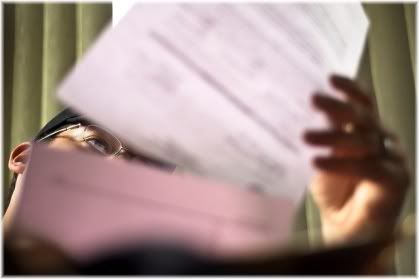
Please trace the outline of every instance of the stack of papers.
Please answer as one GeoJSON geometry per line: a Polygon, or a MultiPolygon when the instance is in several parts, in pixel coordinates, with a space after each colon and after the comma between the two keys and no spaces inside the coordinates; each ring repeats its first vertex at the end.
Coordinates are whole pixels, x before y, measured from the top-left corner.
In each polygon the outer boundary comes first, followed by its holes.
{"type": "Polygon", "coordinates": [[[368,22],[360,3],[332,4],[296,4],[136,4],[116,26],[107,30],[63,82],[58,93],[60,99],[97,123],[107,127],[134,149],[175,164],[196,175],[213,178],[246,188],[256,188],[270,194],[284,197],[296,203],[301,199],[313,173],[310,162],[314,151],[305,146],[302,140],[302,131],[307,128],[326,126],[326,120],[310,106],[310,95],[317,89],[327,89],[327,76],[333,71],[354,78],[363,48],[368,26],[368,22]]]}

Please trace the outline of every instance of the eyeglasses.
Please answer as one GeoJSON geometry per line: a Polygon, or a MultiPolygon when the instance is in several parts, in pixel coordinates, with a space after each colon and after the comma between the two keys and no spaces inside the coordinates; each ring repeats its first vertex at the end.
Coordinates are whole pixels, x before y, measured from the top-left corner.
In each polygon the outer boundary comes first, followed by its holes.
{"type": "Polygon", "coordinates": [[[127,160],[136,160],[140,161],[145,164],[155,166],[159,168],[168,169],[172,170],[175,168],[173,165],[154,159],[141,155],[132,153],[126,148],[122,144],[120,140],[105,129],[96,125],[90,125],[84,126],[80,123],[71,125],[55,131],[45,136],[38,140],[39,143],[53,137],[60,133],[70,130],[83,128],[78,139],[86,143],[90,150],[100,154],[104,156],[111,157],[121,157],[127,160]]]}
{"type": "Polygon", "coordinates": [[[91,150],[102,154],[106,156],[114,156],[116,157],[123,153],[127,151],[127,149],[123,147],[120,141],[114,136],[110,133],[104,129],[98,126],[94,125],[83,126],[80,122],[79,124],[71,125],[53,132],[43,137],[38,141],[43,141],[54,136],[58,134],[69,130],[83,128],[82,132],[80,135],[80,139],[88,144],[91,150]]]}

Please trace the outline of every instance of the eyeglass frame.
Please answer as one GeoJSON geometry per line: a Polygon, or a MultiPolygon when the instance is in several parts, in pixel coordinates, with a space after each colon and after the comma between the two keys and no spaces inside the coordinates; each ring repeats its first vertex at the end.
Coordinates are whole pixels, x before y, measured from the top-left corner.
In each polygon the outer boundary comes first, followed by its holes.
{"type": "MultiPolygon", "coordinates": [[[[105,129],[101,127],[94,125],[83,125],[82,123],[78,123],[78,124],[69,125],[69,126],[62,128],[50,133],[38,140],[38,142],[41,142],[58,134],[66,131],[79,128],[85,126],[85,129],[89,127],[90,126],[94,126],[99,128],[103,130],[113,137],[117,140],[120,146],[118,150],[115,152],[111,154],[103,154],[109,156],[113,156],[117,157],[120,153],[124,151],[128,151],[128,149],[123,146],[120,140],[105,129]]],[[[86,141],[83,137],[83,141],[85,141],[86,143],[86,141]]]]}
{"type": "MultiPolygon", "coordinates": [[[[104,154],[105,156],[118,157],[119,153],[120,155],[122,151],[129,152],[129,149],[125,148],[122,144],[120,140],[105,129],[101,127],[94,125],[83,125],[82,123],[78,123],[76,124],[70,125],[50,133],[38,140],[37,141],[37,142],[41,142],[54,136],[62,132],[64,132],[72,129],[76,129],[85,126],[85,128],[92,126],[98,127],[108,133],[118,141],[121,147],[120,147],[118,151],[112,154],[104,154]]],[[[176,167],[171,164],[154,159],[141,155],[134,155],[144,163],[148,164],[152,164],[161,168],[168,169],[175,169],[176,167]]],[[[83,137],[83,141],[85,141],[86,143],[86,141],[83,137]]]]}

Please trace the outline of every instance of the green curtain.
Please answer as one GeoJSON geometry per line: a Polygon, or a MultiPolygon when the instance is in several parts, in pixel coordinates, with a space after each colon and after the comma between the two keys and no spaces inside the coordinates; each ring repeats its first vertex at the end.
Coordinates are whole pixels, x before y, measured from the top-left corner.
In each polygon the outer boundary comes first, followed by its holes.
{"type": "MultiPolygon", "coordinates": [[[[415,109],[416,36],[416,4],[396,4],[376,5],[370,4],[365,6],[372,23],[369,38],[371,49],[370,53],[371,73],[381,119],[385,124],[399,135],[401,144],[407,154],[408,164],[412,174],[412,182],[401,217],[401,221],[405,220],[407,214],[415,214],[415,195],[416,167],[415,156],[416,152],[415,109]]],[[[399,274],[408,275],[415,275],[415,240],[403,242],[397,251],[396,258],[396,266],[399,274]]]]}
{"type": "Polygon", "coordinates": [[[4,182],[3,201],[5,201],[10,179],[10,175],[7,166],[8,157],[12,148],[23,141],[30,140],[49,119],[62,109],[55,97],[55,90],[59,82],[100,32],[105,25],[111,21],[112,15],[112,8],[111,3],[92,3],[72,4],[68,3],[46,4],[7,3],[3,5],[4,17],[3,31],[4,37],[3,59],[4,100],[4,127],[3,149],[4,159],[4,182]]]}
{"type": "MultiPolygon", "coordinates": [[[[4,4],[4,46],[3,50],[4,110],[4,163],[5,170],[4,180],[5,190],[9,184],[7,165],[8,156],[12,147],[21,142],[30,139],[61,107],[55,99],[54,91],[58,83],[75,61],[79,58],[101,30],[111,18],[111,4],[25,4],[4,4]]],[[[358,76],[358,80],[365,89],[375,95],[379,109],[380,116],[385,124],[399,135],[403,148],[407,151],[409,166],[412,171],[412,186],[407,198],[401,217],[401,222],[410,214],[415,213],[415,123],[416,23],[415,4],[369,4],[363,5],[370,20],[370,29],[358,76]]],[[[316,246],[321,245],[319,213],[311,196],[307,195],[305,202],[301,205],[295,224],[295,230],[301,232],[296,239],[300,245],[316,246]]],[[[415,240],[402,242],[397,248],[395,259],[397,273],[403,275],[415,275],[415,240]]]]}

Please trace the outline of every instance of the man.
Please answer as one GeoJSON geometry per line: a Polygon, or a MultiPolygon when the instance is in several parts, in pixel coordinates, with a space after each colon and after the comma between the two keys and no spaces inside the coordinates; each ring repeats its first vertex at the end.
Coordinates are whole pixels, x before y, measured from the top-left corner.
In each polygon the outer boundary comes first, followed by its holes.
{"type": "MultiPolygon", "coordinates": [[[[34,139],[34,142],[48,143],[49,147],[65,150],[72,150],[76,149],[95,153],[112,158],[121,158],[125,160],[136,160],[148,165],[167,170],[173,170],[174,166],[161,161],[134,153],[122,145],[118,138],[104,128],[93,124],[78,114],[69,109],[65,109],[44,126],[34,139]]],[[[9,193],[8,206],[3,221],[5,232],[7,233],[17,205],[17,201],[21,187],[21,175],[26,167],[31,142],[25,142],[20,144],[12,151],[9,163],[9,168],[14,174],[9,193]]]]}
{"type": "MultiPolygon", "coordinates": [[[[409,176],[404,157],[397,146],[397,138],[383,129],[374,110],[373,103],[352,80],[335,75],[330,78],[331,85],[346,97],[344,101],[317,92],[313,98],[313,105],[327,116],[332,125],[331,129],[323,131],[307,131],[303,138],[309,145],[328,147],[333,151],[331,156],[314,158],[313,162],[318,172],[311,182],[310,190],[320,210],[323,240],[326,245],[350,240],[365,232],[375,231],[384,232],[391,232],[394,228],[409,182],[409,176]]],[[[142,161],[146,158],[130,153],[118,139],[104,129],[93,125],[78,115],[65,111],[52,120],[40,131],[35,140],[48,142],[50,148],[65,149],[78,149],[98,152],[106,156],[125,158],[138,158],[142,161]]],[[[26,142],[17,146],[10,155],[9,168],[16,176],[15,190],[4,218],[4,227],[7,232],[15,210],[22,181],[21,177],[25,170],[31,142],[26,142]]]]}

